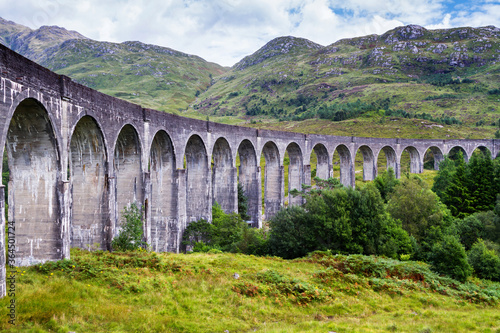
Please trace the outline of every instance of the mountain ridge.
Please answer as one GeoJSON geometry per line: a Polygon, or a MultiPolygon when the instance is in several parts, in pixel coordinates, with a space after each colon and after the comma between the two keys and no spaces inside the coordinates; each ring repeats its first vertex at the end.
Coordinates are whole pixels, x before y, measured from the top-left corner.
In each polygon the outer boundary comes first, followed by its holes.
{"type": "Polygon", "coordinates": [[[60,74],[67,75],[77,82],[113,96],[125,99],[144,106],[170,112],[177,112],[186,108],[195,98],[196,93],[207,89],[212,81],[212,76],[220,75],[228,69],[217,64],[206,61],[198,56],[185,53],[168,48],[136,41],[128,41],[120,43],[103,42],[90,39],[74,31],[70,31],[57,26],[44,26],[34,30],[4,19],[0,19],[0,42],[24,56],[60,74]]]}
{"type": "MultiPolygon", "coordinates": [[[[307,125],[308,131],[326,134],[324,128],[338,128],[327,123],[333,121],[354,123],[349,132],[341,131],[342,135],[366,135],[366,122],[355,120],[364,117],[381,128],[388,127],[386,119],[398,119],[406,136],[420,137],[424,134],[414,130],[406,132],[413,124],[408,119],[424,119],[425,137],[463,137],[468,129],[474,136],[487,135],[492,136],[500,122],[498,118],[500,82],[500,29],[493,26],[475,28],[467,27],[431,30],[415,25],[397,27],[382,34],[342,39],[324,46],[304,38],[288,36],[274,38],[253,53],[246,56],[230,68],[206,61],[200,57],[165,47],[134,41],[115,43],[95,41],[76,32],[55,26],[45,26],[35,30],[0,18],[0,42],[55,72],[69,76],[75,81],[110,95],[152,108],[185,116],[257,127],[284,130],[300,131],[302,121],[314,118],[319,127],[307,125]],[[446,125],[442,132],[426,130],[446,125]],[[451,136],[444,131],[451,131],[451,136]]],[[[388,135],[399,135],[399,126],[397,132],[388,135]]]]}

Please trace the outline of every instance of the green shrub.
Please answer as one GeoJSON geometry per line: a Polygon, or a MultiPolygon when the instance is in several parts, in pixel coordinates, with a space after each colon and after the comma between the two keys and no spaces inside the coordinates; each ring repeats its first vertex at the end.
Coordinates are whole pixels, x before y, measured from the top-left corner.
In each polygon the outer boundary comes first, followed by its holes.
{"type": "Polygon", "coordinates": [[[482,239],[479,239],[472,247],[468,254],[468,261],[470,265],[474,268],[475,273],[478,277],[495,281],[500,281],[500,259],[494,251],[488,249],[485,243],[482,239]]]}
{"type": "Polygon", "coordinates": [[[237,252],[237,244],[243,239],[243,235],[245,228],[248,228],[246,222],[242,220],[241,216],[236,213],[226,214],[218,203],[215,203],[212,208],[212,234],[211,245],[217,245],[223,251],[237,252]]]}
{"type": "Polygon", "coordinates": [[[133,202],[129,207],[125,207],[122,213],[122,218],[124,222],[121,228],[119,235],[114,238],[111,243],[113,250],[118,251],[130,251],[145,247],[147,245],[142,239],[143,234],[142,217],[142,212],[140,208],[133,202]]]}
{"type": "Polygon", "coordinates": [[[387,210],[394,219],[399,219],[402,223],[403,229],[405,230],[419,242],[426,238],[432,226],[441,228],[446,225],[449,213],[445,206],[441,203],[438,196],[427,187],[427,186],[420,178],[412,176],[413,177],[403,179],[395,186],[393,191],[389,196],[389,201],[387,206],[387,210]]]}
{"type": "Polygon", "coordinates": [[[472,245],[480,238],[484,238],[485,234],[485,226],[474,214],[467,217],[462,220],[457,220],[456,224],[457,232],[461,242],[464,246],[467,251],[471,249],[472,245]]]}
{"type": "Polygon", "coordinates": [[[219,204],[215,203],[212,208],[212,223],[202,219],[189,223],[183,234],[182,241],[183,245],[189,247],[194,252],[209,252],[214,249],[227,252],[236,252],[250,254],[267,254],[267,248],[266,231],[250,228],[240,215],[234,213],[228,214],[224,212],[219,204]]]}
{"type": "Polygon", "coordinates": [[[312,220],[309,214],[301,206],[292,206],[287,208],[279,210],[276,214],[270,221],[270,226],[271,230],[269,240],[269,250],[271,254],[288,259],[305,256],[307,253],[319,248],[324,249],[317,242],[311,222],[312,220]]]}
{"type": "Polygon", "coordinates": [[[367,184],[360,189],[344,188],[315,189],[306,194],[306,204],[302,207],[292,207],[280,210],[270,221],[269,250],[271,254],[285,258],[294,258],[303,256],[309,252],[319,250],[330,250],[336,253],[349,253],[382,254],[396,258],[398,254],[412,252],[412,247],[409,236],[402,228],[400,223],[392,219],[387,213],[382,199],[374,184],[367,184]]]}
{"type": "Polygon", "coordinates": [[[396,177],[393,169],[389,167],[389,169],[383,172],[375,178],[373,182],[379,191],[384,201],[387,202],[390,194],[394,191],[394,187],[399,184],[399,180],[396,177]]]}
{"type": "Polygon", "coordinates": [[[213,227],[211,223],[210,223],[204,219],[201,219],[197,221],[190,222],[184,231],[182,239],[182,246],[189,246],[193,248],[195,245],[200,243],[202,244],[209,243],[212,238],[212,231],[213,227]]]}
{"type": "Polygon", "coordinates": [[[443,241],[436,243],[432,248],[429,259],[433,269],[437,272],[448,276],[462,282],[466,281],[473,271],[467,260],[467,256],[463,246],[456,237],[448,235],[444,237],[443,241]]]}

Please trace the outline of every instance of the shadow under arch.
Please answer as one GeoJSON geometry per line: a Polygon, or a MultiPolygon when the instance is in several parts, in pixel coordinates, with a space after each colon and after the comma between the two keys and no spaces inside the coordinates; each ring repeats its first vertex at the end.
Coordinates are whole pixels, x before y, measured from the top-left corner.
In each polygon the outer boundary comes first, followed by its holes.
{"type": "Polygon", "coordinates": [[[226,213],[237,212],[237,178],[236,169],[233,165],[233,161],[231,149],[228,142],[225,138],[221,137],[216,140],[213,148],[212,159],[213,157],[212,180],[212,191],[213,203],[217,202],[226,213]]]}
{"type": "Polygon", "coordinates": [[[240,143],[238,149],[238,153],[240,162],[238,183],[240,183],[247,198],[247,213],[251,219],[253,227],[261,227],[261,181],[259,176],[256,151],[252,143],[247,138],[240,143]]]}
{"type": "Polygon", "coordinates": [[[288,154],[289,158],[288,175],[288,199],[289,205],[299,205],[303,203],[303,197],[299,195],[299,196],[294,197],[289,193],[294,189],[301,190],[304,183],[303,159],[302,152],[298,144],[293,142],[287,146],[286,150],[288,154]]]}
{"type": "Polygon", "coordinates": [[[354,167],[350,151],[348,147],[342,144],[336,147],[335,152],[338,152],[340,159],[340,180],[341,184],[347,187],[354,187],[353,170],[354,167]]]}
{"type": "Polygon", "coordinates": [[[265,219],[268,220],[276,214],[281,207],[282,203],[282,174],[283,176],[282,168],[280,164],[280,160],[279,151],[275,143],[269,140],[264,146],[261,153],[264,155],[265,162],[264,187],[264,199],[265,219]]]}
{"type": "Polygon", "coordinates": [[[60,158],[56,136],[46,109],[40,102],[32,98],[28,98],[21,101],[14,110],[7,132],[6,146],[10,176],[8,186],[9,222],[14,222],[16,234],[16,247],[15,266],[22,266],[31,265],[49,260],[58,260],[63,258],[65,250],[62,229],[62,223],[61,208],[59,204],[60,196],[58,185],[61,181],[60,158]]]}
{"type": "Polygon", "coordinates": [[[464,160],[467,163],[469,161],[469,157],[464,147],[457,145],[455,146],[454,146],[449,149],[447,154],[450,159],[455,160],[456,156],[459,152],[462,152],[464,160]]]}
{"type": "MultiPolygon", "coordinates": [[[[394,172],[394,173],[398,179],[399,177],[399,171],[397,168],[397,156],[395,150],[390,146],[385,146],[379,151],[377,160],[379,163],[381,158],[383,158],[380,153],[383,152],[385,156],[385,166],[386,164],[385,170],[389,170],[391,167],[394,172]]],[[[378,163],[377,163],[379,167],[381,165],[378,163]]]]}
{"type": "Polygon", "coordinates": [[[200,136],[194,134],[188,140],[185,148],[186,170],[186,209],[187,223],[201,219],[211,220],[211,206],[209,202],[209,174],[210,170],[208,162],[208,157],[206,147],[200,136]]]}
{"type": "Polygon", "coordinates": [[[363,180],[366,181],[370,181],[374,179],[377,175],[377,170],[376,163],[372,149],[368,146],[367,145],[363,145],[358,148],[358,152],[356,153],[361,152],[363,160],[363,180]]]}
{"type": "Polygon", "coordinates": [[[404,172],[409,171],[409,173],[415,173],[415,174],[424,172],[423,171],[423,166],[421,162],[420,154],[416,148],[412,146],[406,146],[399,157],[399,160],[401,172],[404,172]],[[406,151],[409,155],[409,170],[405,170],[408,168],[403,165],[404,162],[403,159],[403,153],[404,155],[406,151]]]}
{"type": "MultiPolygon", "coordinates": [[[[329,156],[328,152],[326,148],[323,144],[319,143],[314,146],[313,151],[316,155],[317,160],[316,167],[316,176],[321,179],[325,179],[325,180],[331,177],[331,168],[329,156]]],[[[312,152],[311,155],[312,157],[312,152]]],[[[311,156],[310,159],[311,161],[311,156]]]]}
{"type": "Polygon", "coordinates": [[[71,246],[90,250],[95,248],[104,250],[109,249],[109,218],[107,172],[107,154],[103,134],[95,119],[90,116],[83,116],[76,125],[71,138],[69,155],[70,169],[70,182],[72,198],[71,217],[71,231],[70,236],[71,246]]]}
{"type": "Polygon", "coordinates": [[[426,151],[424,157],[424,168],[430,168],[430,166],[426,166],[430,163],[432,163],[432,168],[435,170],[439,170],[439,165],[444,158],[444,155],[440,148],[439,148],[435,146],[430,146],[426,151]],[[432,153],[432,159],[430,156],[432,153]]]}
{"type": "Polygon", "coordinates": [[[173,145],[170,137],[164,130],[160,130],[155,135],[152,141],[151,145],[149,161],[149,167],[151,186],[151,225],[150,244],[153,251],[162,252],[176,252],[178,243],[177,236],[179,232],[177,221],[178,194],[177,185],[176,160],[173,145]]]}
{"type": "Polygon", "coordinates": [[[114,232],[116,236],[119,232],[119,228],[121,225],[121,218],[123,209],[135,203],[141,209],[143,202],[143,180],[141,166],[141,144],[136,129],[131,125],[127,123],[121,130],[117,138],[114,151],[114,170],[116,178],[116,210],[117,214],[116,226],[114,232]]]}
{"type": "Polygon", "coordinates": [[[489,148],[483,145],[479,145],[472,151],[471,156],[471,157],[476,154],[482,154],[491,158],[491,159],[495,159],[495,157],[489,148]]]}

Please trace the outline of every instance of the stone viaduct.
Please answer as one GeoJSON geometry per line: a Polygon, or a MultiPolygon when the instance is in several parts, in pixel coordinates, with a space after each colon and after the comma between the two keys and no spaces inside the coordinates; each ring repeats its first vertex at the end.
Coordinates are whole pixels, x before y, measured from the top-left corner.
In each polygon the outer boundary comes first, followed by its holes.
{"type": "MultiPolygon", "coordinates": [[[[334,154],[340,155],[340,180],[345,185],[354,186],[354,159],[359,150],[363,154],[363,179],[370,180],[376,176],[378,155],[385,155],[387,167],[393,167],[399,177],[402,151],[408,151],[411,159],[411,173],[423,172],[423,159],[428,148],[433,152],[436,163],[455,146],[461,148],[467,158],[477,148],[485,146],[495,158],[500,151],[500,140],[439,140],[387,139],[317,135],[260,130],[191,119],[152,110],[103,94],[74,82],[70,78],[56,74],[0,45],[0,147],[6,151],[10,173],[6,200],[4,190],[0,191],[0,212],[8,205],[8,220],[15,225],[15,265],[21,266],[70,257],[70,247],[109,249],[111,239],[119,232],[121,210],[134,201],[144,208],[144,228],[146,240],[155,251],[179,251],[181,235],[187,223],[200,218],[211,219],[211,205],[217,201],[226,212],[237,211],[237,182],[241,183],[249,199],[249,213],[254,227],[261,227],[263,215],[269,218],[288,200],[291,205],[300,203],[301,198],[284,198],[284,154],[289,154],[289,189],[300,188],[302,184],[311,184],[310,158],[313,150],[317,157],[317,177],[326,178],[333,175],[332,160],[334,154]],[[265,156],[265,168],[261,171],[260,156],[265,156]],[[265,176],[263,195],[261,188],[262,172],[265,176]]],[[[6,294],[5,216],[2,212],[0,223],[0,297],[6,294]]]]}

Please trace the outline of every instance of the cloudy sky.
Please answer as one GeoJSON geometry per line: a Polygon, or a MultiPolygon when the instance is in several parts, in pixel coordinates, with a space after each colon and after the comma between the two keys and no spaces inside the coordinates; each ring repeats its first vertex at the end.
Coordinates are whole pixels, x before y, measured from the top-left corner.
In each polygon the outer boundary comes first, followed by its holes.
{"type": "Polygon", "coordinates": [[[245,56],[254,52],[275,37],[291,35],[306,38],[322,45],[328,45],[342,38],[382,33],[400,25],[417,24],[431,29],[467,26],[475,27],[489,25],[500,27],[500,0],[293,0],[102,0],[0,0],[0,17],[34,28],[44,25],[56,25],[75,30],[92,39],[104,41],[119,42],[134,40],[165,46],[180,51],[199,56],[222,65],[231,66],[245,56]]]}

